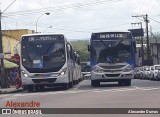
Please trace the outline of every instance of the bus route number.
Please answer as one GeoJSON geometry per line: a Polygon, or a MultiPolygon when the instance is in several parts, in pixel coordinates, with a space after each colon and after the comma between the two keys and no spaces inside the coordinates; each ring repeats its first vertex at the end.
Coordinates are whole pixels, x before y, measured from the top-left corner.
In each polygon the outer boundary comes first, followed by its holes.
{"type": "Polygon", "coordinates": [[[103,39],[108,38],[122,38],[123,36],[123,34],[101,34],[100,37],[101,38],[103,39]]]}

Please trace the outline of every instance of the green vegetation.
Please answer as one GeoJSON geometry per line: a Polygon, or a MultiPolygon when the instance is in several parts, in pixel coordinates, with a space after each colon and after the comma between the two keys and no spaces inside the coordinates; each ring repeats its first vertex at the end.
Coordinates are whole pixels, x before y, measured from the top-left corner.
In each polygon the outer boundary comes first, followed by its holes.
{"type": "Polygon", "coordinates": [[[89,61],[89,56],[88,47],[89,41],[87,40],[78,40],[76,41],[71,41],[72,46],[73,46],[79,55],[80,57],[81,62],[85,61],[89,61]]]}

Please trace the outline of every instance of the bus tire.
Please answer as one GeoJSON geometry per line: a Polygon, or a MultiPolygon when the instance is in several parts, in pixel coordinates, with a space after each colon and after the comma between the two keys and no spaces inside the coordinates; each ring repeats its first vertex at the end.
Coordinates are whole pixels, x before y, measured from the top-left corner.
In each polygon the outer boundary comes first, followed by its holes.
{"type": "Polygon", "coordinates": [[[97,87],[100,86],[100,82],[98,81],[91,80],[91,84],[93,87],[97,87]]]}
{"type": "Polygon", "coordinates": [[[69,83],[69,88],[72,88],[74,84],[73,80],[72,82],[69,83]]]}
{"type": "Polygon", "coordinates": [[[34,87],[32,86],[28,86],[27,88],[28,92],[33,92],[34,91],[34,87]]]}
{"type": "Polygon", "coordinates": [[[69,83],[66,83],[62,84],[63,89],[65,90],[69,89],[69,83]]]}
{"type": "Polygon", "coordinates": [[[77,85],[79,83],[77,79],[76,82],[77,85]]]}

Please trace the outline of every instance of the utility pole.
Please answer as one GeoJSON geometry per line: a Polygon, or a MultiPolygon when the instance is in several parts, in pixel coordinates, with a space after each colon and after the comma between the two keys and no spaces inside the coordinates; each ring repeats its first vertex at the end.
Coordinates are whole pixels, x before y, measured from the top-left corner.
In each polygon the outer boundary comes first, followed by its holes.
{"type": "MultiPolygon", "coordinates": [[[[142,58],[142,67],[144,64],[144,51],[143,40],[143,36],[140,36],[141,43],[141,47],[142,55],[141,54],[142,58]]],[[[132,25],[136,25],[136,24],[140,25],[141,30],[142,28],[142,22],[138,22],[136,23],[131,23],[132,25]]]]}
{"type": "Polygon", "coordinates": [[[148,31],[149,33],[148,28],[149,19],[148,21],[148,15],[146,14],[147,15],[143,15],[131,16],[134,17],[143,17],[146,24],[146,31],[147,45],[147,64],[150,65],[149,62],[151,60],[150,55],[149,42],[149,38],[148,31]]]}
{"type": "MultiPolygon", "coordinates": [[[[149,62],[150,59],[151,61],[150,57],[150,53],[149,44],[149,40],[148,27],[149,19],[148,21],[148,16],[147,13],[144,19],[146,23],[146,30],[147,36],[146,34],[147,42],[147,58],[148,62],[149,62]]],[[[148,63],[148,64],[149,64],[149,63],[148,63]]]]}
{"type": "Polygon", "coordinates": [[[10,6],[6,7],[7,8],[3,11],[2,12],[0,8],[0,64],[1,62],[0,68],[1,72],[0,70],[1,82],[1,88],[7,88],[7,84],[8,86],[7,81],[7,77],[5,75],[4,63],[3,58],[4,58],[3,49],[2,33],[2,23],[1,22],[2,18],[2,14],[17,0],[12,1],[14,2],[10,2],[12,3],[8,5],[10,6]]]}
{"type": "Polygon", "coordinates": [[[4,64],[3,59],[4,55],[3,54],[3,50],[2,37],[2,33],[1,29],[2,31],[1,27],[3,27],[1,25],[2,13],[0,9],[0,59],[1,63],[0,61],[1,65],[1,76],[0,74],[1,78],[1,86],[2,88],[6,88],[6,84],[7,86],[6,82],[7,84],[5,76],[4,64]]]}

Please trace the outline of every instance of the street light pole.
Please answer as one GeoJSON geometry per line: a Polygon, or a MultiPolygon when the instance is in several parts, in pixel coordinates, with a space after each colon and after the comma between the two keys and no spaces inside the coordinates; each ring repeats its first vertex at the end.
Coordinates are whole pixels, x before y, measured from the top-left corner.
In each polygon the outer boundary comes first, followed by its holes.
{"type": "Polygon", "coordinates": [[[37,25],[40,18],[44,15],[51,15],[49,14],[51,13],[47,12],[38,17],[37,21],[36,22],[36,34],[37,32],[37,25]]]}

